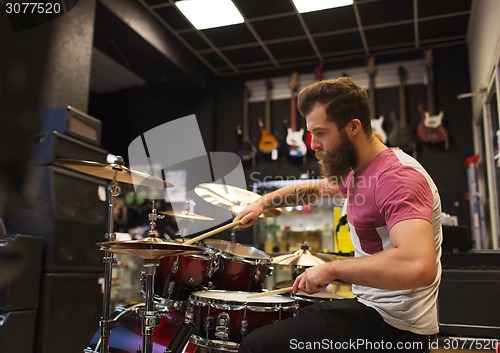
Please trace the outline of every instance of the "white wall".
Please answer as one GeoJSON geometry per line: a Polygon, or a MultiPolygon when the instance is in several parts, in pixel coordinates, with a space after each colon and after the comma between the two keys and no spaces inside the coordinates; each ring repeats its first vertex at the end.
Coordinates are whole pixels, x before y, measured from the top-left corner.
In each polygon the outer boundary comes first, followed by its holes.
{"type": "MultiPolygon", "coordinates": [[[[494,68],[498,65],[500,56],[500,0],[473,0],[468,33],[468,41],[470,68],[471,92],[475,92],[481,88],[487,88],[489,82],[494,68]]],[[[473,98],[473,107],[474,117],[476,120],[480,112],[483,101],[481,96],[477,96],[473,98]]]]}

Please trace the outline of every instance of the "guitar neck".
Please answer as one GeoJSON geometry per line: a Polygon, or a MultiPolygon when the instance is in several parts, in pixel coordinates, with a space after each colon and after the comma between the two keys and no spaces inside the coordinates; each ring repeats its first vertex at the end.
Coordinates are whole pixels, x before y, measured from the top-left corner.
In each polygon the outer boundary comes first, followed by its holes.
{"type": "Polygon", "coordinates": [[[250,91],[245,87],[244,103],[243,126],[242,132],[243,142],[246,143],[249,141],[249,131],[248,133],[249,127],[249,99],[250,91]]]}
{"type": "Polygon", "coordinates": [[[434,115],[435,111],[434,106],[434,102],[433,81],[433,75],[432,66],[427,66],[427,82],[428,80],[427,87],[427,98],[428,106],[427,108],[428,112],[431,116],[434,115]]]}
{"type": "Polygon", "coordinates": [[[291,127],[292,131],[296,131],[297,130],[296,111],[295,92],[292,88],[291,90],[290,109],[290,129],[291,127]]]}
{"type": "Polygon", "coordinates": [[[265,127],[264,127],[267,133],[270,134],[271,128],[271,90],[270,81],[269,81],[267,82],[266,83],[266,91],[265,112],[265,127]]]}
{"type": "Polygon", "coordinates": [[[406,107],[405,83],[403,79],[400,79],[399,96],[399,104],[400,116],[400,120],[399,124],[401,128],[406,128],[407,124],[406,107]]]}
{"type": "Polygon", "coordinates": [[[374,119],[375,117],[375,95],[374,74],[370,74],[369,77],[369,95],[370,111],[371,119],[374,119]]]}

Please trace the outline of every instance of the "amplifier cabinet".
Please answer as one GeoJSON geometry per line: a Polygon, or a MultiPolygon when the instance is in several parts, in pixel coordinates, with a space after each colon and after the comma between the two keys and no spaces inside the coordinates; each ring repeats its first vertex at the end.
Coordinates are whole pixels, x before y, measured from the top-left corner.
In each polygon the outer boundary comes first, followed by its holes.
{"type": "Polygon", "coordinates": [[[95,243],[104,241],[107,228],[108,209],[107,204],[107,181],[55,166],[35,166],[27,183],[27,188],[25,197],[27,205],[9,217],[10,227],[13,232],[28,234],[39,235],[44,238],[44,265],[43,272],[85,272],[102,271],[103,267],[102,259],[103,255],[95,243]]]}

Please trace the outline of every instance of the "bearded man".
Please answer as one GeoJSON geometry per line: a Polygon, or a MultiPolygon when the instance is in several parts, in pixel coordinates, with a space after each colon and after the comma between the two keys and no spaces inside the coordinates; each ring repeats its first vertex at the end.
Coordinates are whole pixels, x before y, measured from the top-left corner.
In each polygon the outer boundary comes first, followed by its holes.
{"type": "Polygon", "coordinates": [[[242,221],[240,227],[251,227],[265,209],[278,207],[291,206],[318,201],[341,194],[347,197],[347,214],[352,242],[355,249],[355,257],[339,260],[335,260],[309,268],[295,279],[293,287],[294,293],[300,290],[308,294],[319,292],[335,280],[351,283],[355,298],[329,301],[310,305],[300,310],[297,316],[254,330],[240,342],[239,352],[290,352],[300,350],[323,352],[330,351],[373,352],[378,350],[400,352],[428,352],[429,337],[438,332],[437,299],[441,273],[440,261],[442,236],[440,199],[437,188],[429,175],[417,161],[397,148],[389,148],[377,139],[372,132],[368,94],[350,78],[343,77],[338,79],[315,82],[301,91],[297,99],[300,113],[305,117],[307,128],[312,135],[311,145],[315,150],[324,179],[287,186],[265,195],[242,210],[234,219],[242,221]]]}

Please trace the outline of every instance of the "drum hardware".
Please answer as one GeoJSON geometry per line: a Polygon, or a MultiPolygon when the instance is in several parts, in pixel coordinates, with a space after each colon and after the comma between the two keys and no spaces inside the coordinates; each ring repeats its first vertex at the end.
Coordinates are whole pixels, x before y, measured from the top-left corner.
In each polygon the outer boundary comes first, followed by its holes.
{"type": "Polygon", "coordinates": [[[186,207],[183,212],[165,211],[161,211],[160,213],[170,216],[175,217],[179,226],[179,235],[184,241],[189,232],[189,229],[192,223],[196,220],[204,220],[209,221],[214,220],[214,218],[202,215],[196,214],[194,211],[194,207],[196,204],[191,198],[186,201],[186,207]]]}
{"type": "MultiPolygon", "coordinates": [[[[114,233],[114,202],[116,197],[120,195],[122,189],[117,182],[121,182],[155,188],[162,188],[173,187],[174,185],[162,179],[137,171],[131,170],[124,165],[124,161],[121,156],[117,156],[115,162],[111,164],[105,164],[97,162],[69,159],[58,159],[56,162],[60,165],[90,175],[105,179],[110,180],[108,188],[108,225],[107,232],[105,236],[106,244],[111,244],[115,243],[116,237],[114,233]]],[[[112,285],[112,270],[113,264],[117,261],[113,254],[119,252],[110,245],[100,248],[104,251],[103,262],[105,267],[104,272],[104,288],[102,318],[100,324],[102,344],[100,346],[100,353],[107,353],[109,349],[109,338],[112,327],[114,323],[110,318],[111,287],[112,285]]],[[[131,252],[120,252],[129,254],[131,252]]]]}
{"type": "Polygon", "coordinates": [[[155,310],[154,293],[154,278],[156,270],[160,263],[160,259],[166,256],[194,254],[204,252],[204,249],[196,246],[170,241],[160,239],[155,236],[156,220],[160,218],[152,200],[152,211],[148,216],[150,228],[148,237],[139,240],[123,241],[115,241],[99,243],[100,249],[107,252],[134,255],[143,259],[143,264],[144,268],[141,280],[143,281],[145,293],[145,309],[142,314],[142,353],[153,353],[153,334],[155,326],[159,324],[159,312],[155,310]]]}

